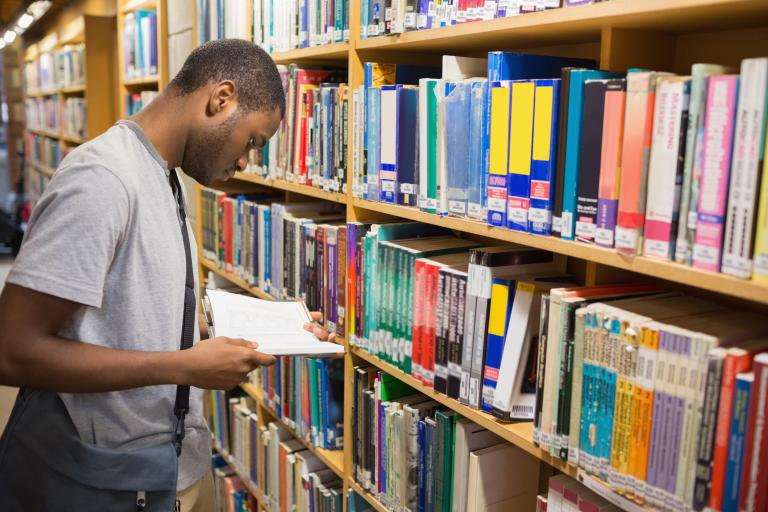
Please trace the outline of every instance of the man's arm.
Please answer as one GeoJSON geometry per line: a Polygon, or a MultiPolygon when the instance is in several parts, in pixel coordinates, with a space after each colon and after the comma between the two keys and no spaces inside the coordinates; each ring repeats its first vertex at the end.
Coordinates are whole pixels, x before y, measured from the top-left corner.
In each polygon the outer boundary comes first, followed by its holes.
{"type": "Polygon", "coordinates": [[[0,384],[64,392],[103,392],[166,384],[188,385],[210,389],[229,389],[246,379],[247,374],[258,366],[273,364],[276,358],[254,351],[256,344],[241,340],[219,338],[199,342],[190,350],[170,352],[144,352],[113,349],[62,338],[56,335],[81,305],[77,303],[8,283],[0,296],[0,384]]]}

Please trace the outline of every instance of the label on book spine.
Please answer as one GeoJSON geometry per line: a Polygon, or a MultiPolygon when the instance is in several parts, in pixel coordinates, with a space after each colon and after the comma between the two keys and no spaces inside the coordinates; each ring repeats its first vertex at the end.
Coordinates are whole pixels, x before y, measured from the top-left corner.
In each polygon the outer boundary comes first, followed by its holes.
{"type": "Polygon", "coordinates": [[[638,233],[636,229],[622,227],[617,225],[615,229],[615,247],[620,250],[623,249],[627,251],[631,251],[633,254],[637,249],[638,237],[638,233]]]}
{"type": "Polygon", "coordinates": [[[602,228],[597,228],[595,234],[595,240],[598,245],[610,247],[614,246],[614,231],[610,229],[602,228]]]}

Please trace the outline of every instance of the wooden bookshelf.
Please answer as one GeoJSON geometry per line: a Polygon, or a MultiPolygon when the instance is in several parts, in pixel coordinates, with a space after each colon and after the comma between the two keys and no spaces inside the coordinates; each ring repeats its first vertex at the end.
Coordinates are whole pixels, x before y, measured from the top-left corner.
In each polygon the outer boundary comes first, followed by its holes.
{"type": "MultiPolygon", "coordinates": [[[[33,31],[29,36],[25,33],[23,41],[25,47],[24,56],[26,62],[36,61],[43,53],[56,52],[68,45],[83,43],[84,47],[83,61],[84,65],[83,83],[58,87],[51,90],[27,90],[24,98],[40,98],[58,96],[59,106],[69,97],[83,97],[86,101],[85,131],[88,138],[72,137],[63,133],[64,119],[61,115],[58,131],[27,129],[29,133],[57,140],[61,146],[73,146],[81,144],[107,130],[117,120],[115,91],[116,87],[116,76],[106,71],[115,69],[116,61],[114,40],[116,36],[115,21],[115,4],[110,7],[109,2],[99,2],[75,1],[42,24],[39,31],[33,31]]],[[[28,154],[29,168],[51,177],[54,170],[31,161],[32,155],[28,154]]],[[[33,84],[25,84],[29,88],[33,84]]]]}
{"type": "Polygon", "coordinates": [[[235,174],[235,178],[238,180],[286,191],[337,203],[346,204],[348,199],[347,195],[342,193],[326,191],[316,187],[291,182],[283,180],[266,178],[255,174],[239,172],[235,174]]]}
{"type": "Polygon", "coordinates": [[[254,295],[259,298],[269,300],[273,300],[273,297],[259,288],[251,286],[244,280],[235,274],[231,273],[219,268],[218,264],[209,260],[200,257],[200,262],[203,267],[226,279],[235,284],[244,290],[254,295]]]}
{"type": "Polygon", "coordinates": [[[119,119],[127,118],[126,97],[131,94],[145,90],[162,91],[168,83],[168,35],[166,19],[168,15],[167,0],[117,0],[118,5],[117,22],[118,84],[118,94],[117,98],[119,119]],[[138,9],[153,9],[157,11],[156,29],[157,73],[145,76],[126,76],[124,27],[125,15],[138,9]]]}
{"type": "MultiPolygon", "coordinates": [[[[614,0],[578,7],[557,9],[506,18],[365,39],[360,39],[360,0],[350,1],[350,42],[272,54],[278,64],[317,65],[347,63],[349,87],[354,88],[363,83],[363,62],[437,63],[441,54],[480,56],[489,51],[505,50],[596,59],[601,69],[624,71],[632,66],[687,73],[694,62],[716,62],[737,67],[742,58],[760,56],[768,46],[768,2],[762,0],[614,0]]],[[[297,200],[297,195],[345,204],[347,221],[373,222],[395,218],[448,227],[456,233],[548,250],[564,256],[580,270],[585,284],[633,280],[663,280],[672,286],[727,302],[736,301],[764,311],[768,305],[768,286],[718,273],[704,272],[691,267],[640,256],[630,257],[593,245],[496,228],[472,220],[440,216],[405,207],[352,198],[352,171],[346,170],[348,193],[333,193],[298,184],[239,172],[234,179],[286,192],[286,202],[297,200]]],[[[542,475],[555,470],[584,479],[575,468],[533,445],[531,422],[507,424],[424,386],[416,379],[358,347],[347,346],[345,364],[344,450],[325,462],[337,472],[343,468],[344,492],[355,490],[378,512],[389,510],[376,496],[366,491],[354,480],[352,454],[354,365],[370,364],[489,430],[541,461],[542,475]]],[[[267,294],[201,257],[201,265],[259,297],[270,298],[267,294]]],[[[644,510],[591,480],[584,483],[626,510],[644,510]]],[[[349,134],[353,133],[354,114],[349,114],[349,134]]],[[[353,163],[351,143],[348,161],[353,163]]]]}
{"type": "Polygon", "coordinates": [[[253,494],[257,499],[257,501],[261,502],[263,498],[259,488],[254,484],[249,476],[242,473],[233,456],[227,451],[221,447],[217,440],[214,437],[213,442],[214,450],[220,454],[225,460],[229,466],[238,475],[249,492],[253,494]]]}

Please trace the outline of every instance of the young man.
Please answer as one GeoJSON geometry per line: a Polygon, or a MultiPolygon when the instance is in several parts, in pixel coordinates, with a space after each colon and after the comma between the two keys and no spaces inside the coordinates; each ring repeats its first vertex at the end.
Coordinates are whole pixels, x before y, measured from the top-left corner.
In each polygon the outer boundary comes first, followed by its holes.
{"type": "MultiPolygon", "coordinates": [[[[252,342],[221,337],[201,341],[197,321],[194,327],[194,347],[180,352],[187,266],[177,198],[181,192],[173,169],[179,167],[204,186],[228,178],[246,166],[249,149],[262,147],[277,129],[286,107],[279,73],[269,56],[256,45],[238,39],[209,42],[194,51],[165,91],[131,120],[121,121],[100,136],[74,150],[64,159],[34,210],[23,245],[0,298],[0,384],[57,393],[82,443],[121,452],[135,450],[172,441],[178,421],[174,409],[178,385],[192,385],[176,484],[182,510],[212,511],[212,485],[210,477],[211,437],[202,415],[202,389],[229,389],[244,381],[253,369],[274,363],[274,357],[259,353],[252,342]]],[[[20,398],[0,444],[0,502],[4,511],[70,510],[63,496],[39,496],[38,485],[50,476],[43,474],[24,485],[2,484],[7,475],[16,475],[19,468],[8,465],[25,457],[33,467],[46,467],[45,457],[17,439],[12,427],[22,421],[27,398],[20,398]]],[[[196,292],[198,287],[196,254],[192,231],[186,226],[190,242],[196,292]]]]}

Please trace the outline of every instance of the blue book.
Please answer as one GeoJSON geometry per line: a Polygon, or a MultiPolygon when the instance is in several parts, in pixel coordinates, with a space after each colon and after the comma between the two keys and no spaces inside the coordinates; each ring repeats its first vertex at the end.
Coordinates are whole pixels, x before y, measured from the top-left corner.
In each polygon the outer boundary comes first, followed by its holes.
{"type": "Polygon", "coordinates": [[[265,291],[270,291],[271,275],[271,242],[270,244],[271,236],[271,212],[270,208],[265,208],[263,213],[264,221],[264,235],[263,239],[264,247],[264,285],[265,291]]]}
{"type": "Polygon", "coordinates": [[[332,41],[337,42],[341,42],[343,39],[343,35],[345,14],[345,10],[346,0],[335,0],[334,5],[334,31],[332,41]]]}
{"type": "Polygon", "coordinates": [[[328,408],[330,404],[329,389],[329,370],[324,359],[316,359],[316,368],[318,383],[320,390],[320,410],[319,418],[320,424],[317,429],[318,435],[318,442],[316,446],[324,448],[329,448],[328,437],[327,438],[329,422],[328,413],[328,408]]]}
{"type": "Polygon", "coordinates": [[[153,75],[158,72],[157,57],[157,15],[156,11],[152,11],[149,15],[149,34],[146,34],[149,46],[149,56],[150,60],[149,65],[149,74],[153,75]]]}
{"type": "Polygon", "coordinates": [[[584,83],[588,80],[603,79],[621,77],[621,74],[594,70],[581,70],[571,70],[568,91],[562,90],[561,95],[567,95],[568,104],[565,149],[565,160],[563,169],[562,224],[561,237],[568,240],[573,240],[575,236],[576,209],[581,155],[581,147],[582,119],[584,96],[584,83]]]}
{"type": "Polygon", "coordinates": [[[367,166],[366,178],[367,184],[366,199],[375,200],[379,200],[379,189],[378,176],[380,161],[380,145],[379,141],[380,129],[380,119],[381,89],[377,87],[371,87],[366,89],[367,103],[367,116],[366,120],[367,134],[366,154],[367,166]]]}
{"type": "Polygon", "coordinates": [[[258,220],[258,207],[256,203],[250,203],[248,212],[250,225],[252,230],[251,237],[251,245],[250,249],[252,258],[251,265],[251,271],[247,277],[248,282],[253,286],[258,286],[258,273],[259,253],[258,236],[259,232],[257,218],[258,220]]]}
{"type": "Polygon", "coordinates": [[[418,117],[418,89],[413,87],[404,87],[397,90],[397,167],[396,171],[397,181],[397,204],[414,207],[418,207],[418,173],[417,169],[418,149],[417,143],[418,117]]]}
{"type": "Polygon", "coordinates": [[[481,408],[484,412],[492,413],[493,407],[493,396],[496,388],[508,325],[515,292],[515,281],[494,276],[492,284],[491,299],[490,305],[482,388],[481,408]]]}
{"type": "Polygon", "coordinates": [[[552,225],[552,215],[554,198],[556,161],[557,156],[560,92],[561,79],[536,79],[535,84],[535,109],[531,171],[530,203],[528,215],[529,232],[547,236],[551,233],[552,225]]]}
{"type": "Polygon", "coordinates": [[[328,394],[326,435],[327,443],[329,449],[338,449],[343,447],[343,408],[344,386],[344,374],[343,359],[330,359],[326,361],[326,373],[328,381],[326,388],[328,394]]]}
{"type": "Polygon", "coordinates": [[[475,145],[469,133],[468,126],[471,109],[470,94],[472,86],[470,80],[458,82],[446,82],[446,93],[444,101],[444,113],[447,190],[448,213],[460,217],[466,217],[468,200],[470,165],[469,159],[471,147],[475,145]]]}
{"type": "Polygon", "coordinates": [[[541,55],[522,54],[510,52],[496,51],[488,53],[488,81],[552,78],[559,78],[563,67],[584,67],[593,68],[596,64],[594,60],[589,59],[571,58],[541,55]]]}
{"type": "Polygon", "coordinates": [[[487,187],[487,224],[494,226],[507,227],[507,196],[509,151],[510,115],[512,95],[511,83],[507,81],[495,81],[491,84],[489,94],[490,100],[488,113],[488,141],[487,162],[485,167],[487,187]]]}
{"type": "Polygon", "coordinates": [[[308,14],[308,2],[311,0],[299,0],[298,13],[298,25],[299,27],[298,48],[305,48],[309,47],[308,14]]]}
{"type": "Polygon", "coordinates": [[[755,375],[751,372],[737,374],[733,403],[733,411],[728,453],[728,462],[726,472],[726,479],[722,507],[722,512],[737,512],[739,503],[741,486],[741,478],[743,473],[744,453],[751,391],[755,375]]]}
{"type": "Polygon", "coordinates": [[[473,219],[485,221],[483,213],[485,208],[486,190],[485,156],[483,152],[484,145],[488,136],[484,129],[485,124],[488,113],[485,107],[488,95],[488,81],[484,79],[476,79],[472,81],[470,92],[469,127],[469,151],[468,162],[469,168],[467,188],[467,216],[473,219]]]}
{"type": "Polygon", "coordinates": [[[224,27],[225,15],[224,0],[216,0],[216,7],[218,15],[217,18],[218,23],[217,30],[216,39],[223,39],[225,36],[225,31],[224,27]]]}
{"type": "Polygon", "coordinates": [[[427,428],[424,420],[419,420],[417,429],[419,452],[418,483],[418,501],[417,512],[426,512],[426,485],[427,457],[428,449],[426,445],[427,428]]]}
{"type": "Polygon", "coordinates": [[[425,421],[425,428],[426,432],[425,436],[426,454],[426,467],[425,471],[426,475],[423,486],[425,487],[424,511],[433,511],[435,502],[435,470],[437,445],[437,427],[434,418],[427,418],[425,421]]]}

